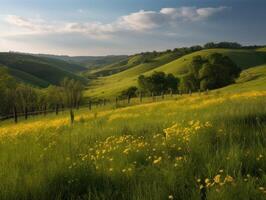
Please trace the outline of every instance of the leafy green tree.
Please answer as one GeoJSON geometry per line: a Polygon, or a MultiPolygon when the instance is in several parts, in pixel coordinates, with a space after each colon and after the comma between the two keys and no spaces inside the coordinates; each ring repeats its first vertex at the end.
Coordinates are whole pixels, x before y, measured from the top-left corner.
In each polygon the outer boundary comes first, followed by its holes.
{"type": "Polygon", "coordinates": [[[179,87],[180,91],[185,92],[196,91],[198,88],[198,79],[197,81],[195,77],[192,73],[188,73],[190,74],[187,74],[181,77],[181,79],[179,87]]]}
{"type": "Polygon", "coordinates": [[[170,90],[175,91],[177,90],[178,85],[179,81],[176,77],[171,74],[166,75],[164,72],[155,72],[150,76],[139,75],[138,82],[140,89],[141,92],[146,92],[150,93],[157,94],[157,95],[170,90]]]}
{"type": "Polygon", "coordinates": [[[59,107],[63,105],[63,99],[64,101],[63,94],[63,89],[61,87],[50,85],[46,90],[46,94],[47,102],[49,107],[54,109],[56,110],[56,114],[58,114],[59,108],[59,107]]]}
{"type": "Polygon", "coordinates": [[[16,87],[17,104],[21,109],[22,112],[24,112],[25,119],[29,118],[28,117],[28,110],[37,105],[37,94],[35,90],[35,89],[30,86],[22,84],[19,84],[17,88],[16,87]]]}
{"type": "Polygon", "coordinates": [[[215,54],[211,54],[208,58],[208,63],[204,64],[202,67],[200,71],[200,76],[199,76],[201,84],[200,89],[204,90],[208,89],[212,89],[219,88],[225,86],[234,82],[235,78],[239,75],[241,70],[237,67],[237,66],[229,57],[225,56],[221,55],[223,54],[213,53],[215,54]]]}
{"type": "Polygon", "coordinates": [[[138,88],[134,86],[133,86],[131,87],[130,87],[127,89],[121,92],[121,97],[124,98],[128,98],[129,97],[130,98],[138,96],[137,95],[138,88]]]}
{"type": "Polygon", "coordinates": [[[196,91],[200,89],[202,90],[219,88],[227,85],[233,83],[236,77],[239,76],[240,70],[234,62],[228,57],[218,53],[214,53],[206,58],[202,58],[201,56],[197,56],[193,58],[191,63],[188,68],[189,70],[188,74],[182,77],[180,85],[180,89],[184,91],[196,91]]]}
{"type": "Polygon", "coordinates": [[[73,79],[65,78],[61,83],[62,90],[63,94],[63,99],[64,101],[66,106],[70,108],[70,115],[71,123],[75,122],[74,121],[74,117],[73,108],[77,108],[78,109],[80,104],[82,100],[84,87],[80,82],[73,79]]]}
{"type": "MultiPolygon", "coordinates": [[[[4,115],[11,113],[9,112],[17,113],[17,99],[16,90],[17,84],[16,80],[9,75],[7,70],[4,68],[0,68],[0,94],[1,96],[0,103],[1,101],[0,110],[3,116],[4,115]]],[[[17,122],[17,118],[15,118],[15,122],[17,122]]]]}
{"type": "Polygon", "coordinates": [[[168,74],[166,77],[166,84],[167,90],[174,92],[177,91],[177,90],[180,80],[177,78],[172,74],[168,74]]]}

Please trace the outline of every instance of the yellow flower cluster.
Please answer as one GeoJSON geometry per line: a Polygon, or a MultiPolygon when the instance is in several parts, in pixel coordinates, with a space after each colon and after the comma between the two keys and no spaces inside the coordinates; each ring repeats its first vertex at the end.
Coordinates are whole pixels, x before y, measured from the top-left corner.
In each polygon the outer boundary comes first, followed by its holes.
{"type": "Polygon", "coordinates": [[[69,122],[68,118],[60,118],[62,119],[50,120],[41,120],[33,122],[22,122],[18,124],[15,125],[15,124],[5,126],[0,128],[0,137],[3,136],[7,136],[11,137],[27,133],[39,132],[41,130],[43,131],[51,128],[55,129],[55,130],[65,125],[69,124],[69,122]]]}
{"type": "Polygon", "coordinates": [[[132,174],[138,166],[142,166],[143,164],[148,165],[158,166],[162,164],[166,161],[169,161],[173,163],[173,167],[178,167],[182,163],[187,161],[186,156],[186,152],[182,147],[184,143],[187,144],[191,135],[198,133],[198,131],[204,128],[205,129],[212,127],[211,122],[202,123],[198,121],[190,121],[185,128],[176,124],[173,126],[164,130],[166,137],[161,133],[150,136],[138,136],[130,135],[110,136],[103,140],[96,141],[88,150],[85,154],[80,154],[81,162],[90,162],[96,169],[106,173],[113,173],[132,174]],[[182,138],[179,140],[175,140],[174,137],[182,138]],[[140,158],[141,163],[138,162],[140,158]]]}
{"type": "Polygon", "coordinates": [[[188,122],[188,126],[185,126],[185,127],[177,123],[170,127],[163,130],[165,134],[166,139],[169,140],[176,138],[184,142],[188,142],[191,137],[192,136],[199,133],[202,129],[210,129],[212,126],[213,125],[209,122],[201,123],[200,121],[196,121],[192,120],[193,121],[188,122]]]}
{"type": "Polygon", "coordinates": [[[199,183],[199,188],[200,190],[204,188],[210,188],[215,186],[220,187],[226,184],[232,184],[234,183],[234,179],[233,177],[229,175],[225,175],[223,174],[223,170],[219,170],[219,173],[212,178],[198,179],[197,180],[198,185],[199,183]]]}

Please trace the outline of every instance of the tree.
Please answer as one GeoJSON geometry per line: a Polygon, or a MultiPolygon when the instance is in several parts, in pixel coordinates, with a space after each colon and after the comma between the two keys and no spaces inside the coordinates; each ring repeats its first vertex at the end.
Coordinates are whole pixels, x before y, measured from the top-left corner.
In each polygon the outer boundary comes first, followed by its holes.
{"type": "Polygon", "coordinates": [[[25,119],[29,118],[28,117],[28,113],[29,109],[33,107],[33,106],[37,104],[37,94],[35,90],[30,86],[22,84],[21,84],[16,88],[17,104],[21,109],[24,113],[25,119]]]}
{"type": "Polygon", "coordinates": [[[173,74],[168,74],[166,77],[166,84],[167,90],[174,92],[177,91],[178,86],[180,81],[178,80],[180,79],[176,78],[173,74]]]}
{"type": "Polygon", "coordinates": [[[235,78],[239,75],[241,71],[233,61],[228,57],[218,53],[214,53],[206,58],[202,58],[201,56],[197,56],[192,59],[191,63],[188,68],[189,68],[189,72],[181,78],[180,89],[184,91],[196,91],[200,89],[202,90],[219,88],[225,86],[234,82],[235,78]]]}
{"type": "Polygon", "coordinates": [[[136,92],[137,93],[138,88],[134,86],[133,86],[131,87],[130,87],[127,89],[121,92],[121,97],[123,98],[127,98],[130,97],[128,98],[136,97],[137,96],[136,92]]]}
{"type": "Polygon", "coordinates": [[[163,72],[155,72],[150,76],[139,75],[138,82],[140,89],[141,92],[146,92],[154,94],[158,94],[157,95],[170,90],[175,91],[176,91],[178,86],[179,80],[175,76],[171,74],[167,74],[167,75],[163,72]]]}
{"type": "Polygon", "coordinates": [[[79,108],[79,106],[81,102],[83,94],[83,91],[84,87],[80,82],[73,79],[65,78],[61,83],[63,95],[63,99],[65,103],[66,106],[70,108],[70,113],[71,123],[75,122],[74,121],[74,117],[73,108],[79,108]]]}
{"type": "Polygon", "coordinates": [[[55,86],[50,85],[46,90],[46,95],[48,106],[55,109],[56,113],[57,114],[58,114],[59,108],[59,106],[63,104],[63,92],[62,88],[55,86]]]}
{"type": "Polygon", "coordinates": [[[1,68],[0,71],[0,87],[1,103],[0,110],[2,114],[3,115],[10,114],[8,113],[13,112],[15,122],[17,122],[17,99],[16,90],[17,84],[16,80],[9,75],[7,69],[3,68],[1,68]]]}
{"type": "Polygon", "coordinates": [[[198,88],[198,82],[195,77],[192,73],[189,73],[183,76],[182,77],[180,82],[179,89],[184,92],[196,91],[198,88]]]}

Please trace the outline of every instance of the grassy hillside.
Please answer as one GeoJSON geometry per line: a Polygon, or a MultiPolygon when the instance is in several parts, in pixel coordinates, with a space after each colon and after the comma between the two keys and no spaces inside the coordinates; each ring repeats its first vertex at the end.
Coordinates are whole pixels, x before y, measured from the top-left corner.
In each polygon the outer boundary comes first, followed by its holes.
{"type": "Polygon", "coordinates": [[[208,95],[185,95],[168,100],[116,109],[112,107],[88,109],[76,111],[76,120],[73,126],[69,125],[68,113],[62,113],[58,116],[54,115],[41,116],[32,118],[27,121],[21,121],[16,125],[8,121],[0,124],[0,199],[6,200],[19,199],[24,200],[28,199],[37,200],[55,199],[128,200],[152,200],[173,199],[200,200],[203,195],[209,200],[249,199],[264,200],[266,191],[266,125],[266,92],[251,91],[243,93],[229,94],[213,92],[208,95]]]}
{"type": "Polygon", "coordinates": [[[233,84],[228,86],[224,88],[219,89],[219,91],[235,92],[248,91],[257,90],[266,91],[266,65],[261,65],[259,66],[253,67],[245,70],[241,73],[239,78],[236,80],[236,84],[233,84]]]}
{"type": "Polygon", "coordinates": [[[46,58],[52,58],[72,63],[72,64],[75,63],[79,65],[83,66],[87,68],[91,68],[98,67],[111,64],[112,63],[114,63],[124,59],[128,57],[124,55],[120,55],[114,56],[116,55],[104,56],[67,56],[61,55],[63,56],[57,55],[39,54],[35,54],[38,56],[46,58]]]}
{"type": "Polygon", "coordinates": [[[39,78],[28,73],[26,73],[22,71],[6,67],[5,67],[10,75],[16,78],[16,80],[20,81],[33,86],[46,87],[49,85],[49,82],[43,80],[39,78]]]}
{"type": "MultiPolygon", "coordinates": [[[[97,79],[91,82],[91,85],[87,93],[88,96],[95,97],[109,97],[117,95],[123,90],[124,90],[131,86],[137,85],[137,80],[138,76],[142,74],[146,75],[150,74],[154,71],[162,71],[168,73],[172,73],[177,76],[181,76],[187,72],[187,67],[194,56],[199,55],[204,57],[209,55],[215,52],[221,53],[230,57],[239,67],[243,69],[247,69],[251,67],[260,66],[266,63],[266,52],[262,50],[254,50],[232,49],[209,49],[199,51],[183,56],[172,61],[171,53],[167,55],[167,54],[160,57],[157,57],[151,61],[153,62],[143,63],[139,64],[128,67],[129,64],[122,65],[116,65],[109,67],[112,69],[116,67],[124,67],[127,69],[118,73],[97,79]],[[170,56],[171,58],[167,57],[170,56]]],[[[130,61],[139,60],[139,55],[137,56],[131,57],[130,61]]],[[[265,81],[259,79],[258,81],[263,83],[265,81]]]]}
{"type": "Polygon", "coordinates": [[[165,63],[169,62],[175,59],[180,56],[177,53],[173,52],[164,52],[160,53],[147,53],[134,55],[120,61],[103,67],[90,70],[88,74],[90,74],[96,76],[106,76],[118,73],[134,67],[139,68],[141,67],[145,69],[141,69],[144,70],[148,70],[161,65],[165,63]]]}
{"type": "MultiPolygon", "coordinates": [[[[141,54],[134,56],[127,60],[125,64],[121,63],[115,65],[107,66],[108,67],[107,71],[114,73],[117,71],[115,70],[122,71],[120,72],[109,76],[97,79],[93,81],[87,94],[91,96],[95,95],[100,97],[103,96],[112,96],[113,94],[117,94],[130,86],[135,85],[137,81],[137,77],[141,74],[147,73],[148,72],[171,61],[176,59],[179,55],[174,52],[168,52],[170,53],[165,53],[154,56],[155,55],[141,55],[141,54]]],[[[102,69],[99,73],[103,73],[102,69]]]]}
{"type": "Polygon", "coordinates": [[[59,84],[61,80],[65,77],[73,78],[74,79],[83,81],[85,84],[86,79],[74,73],[76,73],[85,69],[85,68],[78,65],[70,64],[64,61],[48,58],[42,58],[34,56],[24,54],[8,53],[0,53],[0,64],[4,66],[9,70],[10,74],[19,80],[24,82],[38,86],[43,87],[47,86],[49,84],[59,84]]]}

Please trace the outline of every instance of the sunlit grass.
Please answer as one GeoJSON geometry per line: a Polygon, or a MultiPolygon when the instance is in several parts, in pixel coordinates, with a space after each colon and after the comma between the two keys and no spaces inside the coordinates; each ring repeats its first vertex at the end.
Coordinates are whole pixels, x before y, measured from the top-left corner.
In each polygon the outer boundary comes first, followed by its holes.
{"type": "Polygon", "coordinates": [[[199,94],[168,97],[157,102],[152,102],[152,99],[143,99],[144,104],[139,104],[139,99],[132,99],[132,106],[124,107],[127,103],[120,103],[120,108],[115,109],[115,105],[108,105],[104,108],[98,108],[91,111],[84,109],[75,112],[75,125],[70,125],[68,112],[62,113],[58,116],[51,114],[45,116],[33,117],[27,121],[22,121],[16,125],[11,122],[6,122],[0,126],[0,199],[127,199],[205,199],[240,199],[265,199],[266,194],[266,178],[265,174],[266,166],[266,124],[266,92],[260,91],[235,94],[213,92],[207,95],[199,94]]]}

